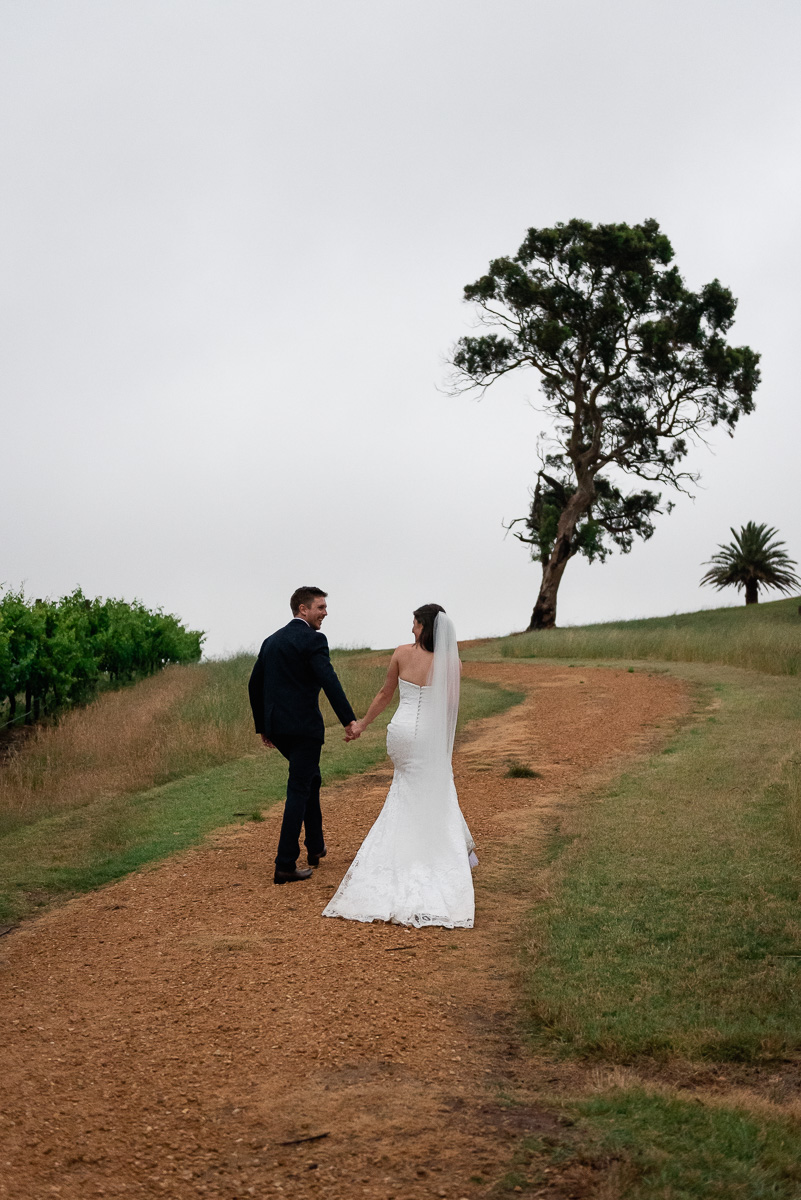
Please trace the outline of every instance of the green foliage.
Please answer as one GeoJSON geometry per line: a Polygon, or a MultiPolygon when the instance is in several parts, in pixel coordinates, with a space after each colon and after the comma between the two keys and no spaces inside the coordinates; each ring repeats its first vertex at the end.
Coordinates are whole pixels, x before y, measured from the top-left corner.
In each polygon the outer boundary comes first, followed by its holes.
{"type": "Polygon", "coordinates": [[[712,565],[702,578],[701,584],[711,584],[719,590],[731,586],[746,590],[746,603],[757,603],[759,587],[773,588],[787,594],[801,587],[801,580],[791,569],[797,565],[781,548],[785,543],[777,539],[777,529],[749,522],[738,531],[731,527],[734,542],[722,545],[710,561],[712,565]]]}
{"type": "MultiPolygon", "coordinates": [[[[624,495],[622,491],[603,477],[595,474],[595,496],[578,520],[570,544],[568,557],[579,554],[591,561],[605,561],[614,545],[624,553],[630,552],[637,535],[647,541],[654,533],[652,516],[660,511],[658,494],[645,490],[624,495]]],[[[522,523],[526,532],[515,531],[514,536],[531,547],[532,558],[545,566],[552,555],[561,517],[576,494],[577,488],[558,455],[547,455],[542,469],[538,472],[528,516],[511,521],[509,528],[522,523]]],[[[671,512],[674,504],[668,503],[663,511],[671,512]]]]}
{"type": "Polygon", "coordinates": [[[478,304],[488,323],[499,325],[507,336],[492,334],[460,338],[452,360],[468,386],[485,387],[512,369],[528,365],[540,371],[545,399],[581,440],[580,452],[597,449],[600,458],[636,472],[646,467],[669,479],[687,450],[686,438],[707,422],[734,428],[741,415],[753,411],[753,394],[759,380],[758,355],[747,347],[730,347],[723,338],[733,323],[737,301],[716,279],[694,294],[686,286],[672,260],[672,246],[653,219],[640,225],[598,224],[575,219],[548,229],[530,229],[515,258],[494,259],[487,274],[465,289],[465,298],[478,304]]]}
{"type": "Polygon", "coordinates": [[[26,722],[91,699],[104,682],[117,684],[154,673],[168,663],[195,663],[200,657],[204,633],[185,629],[174,615],[148,609],[137,601],[130,603],[114,599],[87,599],[79,588],[58,600],[27,600],[22,590],[8,589],[0,598],[0,701],[7,700],[7,724],[16,719],[18,696],[24,695],[24,718],[26,722]]]}

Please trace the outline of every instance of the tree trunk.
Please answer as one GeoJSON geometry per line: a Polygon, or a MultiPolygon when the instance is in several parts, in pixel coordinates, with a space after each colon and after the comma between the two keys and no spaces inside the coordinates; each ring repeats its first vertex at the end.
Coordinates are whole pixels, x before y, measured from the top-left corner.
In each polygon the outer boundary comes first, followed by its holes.
{"type": "Polygon", "coordinates": [[[543,568],[543,575],[539,593],[527,631],[555,628],[556,616],[557,592],[568,561],[575,552],[573,545],[573,539],[578,522],[590,506],[594,497],[594,491],[589,488],[575,492],[560,516],[556,537],[550,558],[543,568]]]}
{"type": "Polygon", "coordinates": [[[564,571],[570,556],[569,552],[559,561],[554,563],[553,556],[543,568],[543,574],[540,589],[527,631],[555,628],[556,616],[557,593],[564,571]]]}
{"type": "Polygon", "coordinates": [[[758,603],[758,580],[754,579],[750,579],[746,581],[745,590],[745,601],[746,605],[754,604],[758,603]]]}
{"type": "Polygon", "coordinates": [[[24,721],[25,725],[31,725],[32,713],[31,709],[32,703],[32,688],[30,683],[26,685],[25,698],[25,716],[24,721]]]}
{"type": "Polygon", "coordinates": [[[17,701],[16,694],[8,694],[9,706],[9,723],[11,723],[15,720],[17,701]]]}

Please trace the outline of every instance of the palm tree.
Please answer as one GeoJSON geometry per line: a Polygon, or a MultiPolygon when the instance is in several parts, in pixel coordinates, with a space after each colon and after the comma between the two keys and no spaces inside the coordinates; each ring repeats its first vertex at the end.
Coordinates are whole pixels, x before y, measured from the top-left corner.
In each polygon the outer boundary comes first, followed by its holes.
{"type": "Polygon", "coordinates": [[[728,586],[745,587],[745,605],[758,603],[758,587],[775,588],[784,593],[789,593],[801,586],[801,581],[791,569],[798,564],[779,548],[785,545],[784,541],[775,540],[778,530],[749,522],[737,532],[731,527],[734,542],[719,547],[719,552],[712,556],[710,570],[702,577],[701,584],[713,584],[718,590],[728,586]]]}

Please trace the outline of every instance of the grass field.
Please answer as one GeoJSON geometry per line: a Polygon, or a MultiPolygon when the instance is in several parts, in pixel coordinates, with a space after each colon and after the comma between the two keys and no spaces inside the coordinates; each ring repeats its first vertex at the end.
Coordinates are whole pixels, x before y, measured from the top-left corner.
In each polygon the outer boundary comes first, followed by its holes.
{"type": "Polygon", "coordinates": [[[600,1156],[611,1157],[618,1170],[611,1173],[617,1184],[614,1195],[622,1200],[704,1200],[713,1196],[725,1200],[796,1200],[801,1193],[801,1128],[795,1116],[758,1114],[736,1105],[712,1105],[654,1089],[638,1087],[613,1087],[606,1092],[569,1105],[569,1110],[577,1117],[600,1156]]]}
{"type": "Polygon", "coordinates": [[[801,685],[801,620],[798,600],[515,636],[474,648],[469,657],[528,657],[582,664],[665,670],[692,681],[696,711],[659,754],[633,767],[608,787],[587,796],[552,832],[545,900],[532,909],[520,946],[531,1050],[583,1064],[588,1086],[570,1097],[552,1096],[549,1101],[577,1122],[570,1136],[550,1146],[524,1140],[506,1191],[533,1189],[543,1162],[580,1158],[605,1164],[607,1194],[617,1200],[699,1200],[711,1196],[751,1200],[801,1197],[801,1108],[795,1082],[801,1063],[801,685]],[[710,1093],[676,1085],[675,1079],[699,1072],[719,1081],[710,1093]]]}
{"type": "MultiPolygon", "coordinates": [[[[6,799],[11,794],[17,807],[6,811],[6,833],[0,837],[0,921],[15,920],[66,895],[90,890],[197,842],[214,829],[238,821],[260,819],[262,811],[285,796],[286,762],[276,751],[264,751],[254,733],[245,687],[252,660],[241,658],[199,667],[178,667],[121,693],[111,693],[83,711],[71,713],[60,726],[35,734],[11,771],[17,790],[6,783],[6,799]]],[[[387,710],[358,741],[345,746],[338,722],[325,701],[322,706],[329,729],[321,763],[325,783],[364,771],[385,759],[385,729],[394,707],[387,710]]],[[[374,655],[352,655],[335,656],[337,672],[356,711],[365,711],[386,673],[374,655]]],[[[477,681],[464,680],[460,724],[499,712],[522,699],[522,695],[477,681]]]]}
{"type": "Polygon", "coordinates": [[[496,1190],[496,1195],[586,1196],[591,1200],[794,1200],[801,1194],[801,1126],[796,1115],[770,1112],[767,1105],[758,1113],[733,1098],[728,1104],[682,1096],[664,1087],[610,1082],[580,1099],[551,1098],[551,1104],[573,1128],[562,1136],[523,1137],[515,1151],[512,1167],[496,1190]],[[548,1186],[558,1184],[563,1169],[591,1165],[598,1174],[598,1186],[589,1190],[567,1188],[549,1193],[548,1186]]]}
{"type": "Polygon", "coordinates": [[[494,653],[513,658],[587,659],[643,659],[667,662],[702,662],[736,666],[765,673],[795,676],[801,674],[801,617],[797,598],[732,608],[724,608],[641,620],[572,627],[515,635],[490,644],[494,653]]]}
{"type": "Polygon", "coordinates": [[[627,1061],[642,1055],[745,1061],[778,1057],[801,1048],[801,913],[799,909],[798,849],[787,788],[801,721],[801,689],[794,680],[702,665],[677,669],[699,689],[699,708],[693,722],[675,736],[662,753],[620,778],[613,787],[590,799],[556,836],[576,835],[554,865],[555,897],[531,914],[528,984],[533,1022],[541,1035],[571,1052],[627,1061]]]}

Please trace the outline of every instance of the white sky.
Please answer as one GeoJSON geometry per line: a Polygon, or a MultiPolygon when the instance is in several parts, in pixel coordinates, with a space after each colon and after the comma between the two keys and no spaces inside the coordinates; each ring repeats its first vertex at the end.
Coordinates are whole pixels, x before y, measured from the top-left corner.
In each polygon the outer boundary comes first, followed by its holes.
{"type": "Polygon", "coordinates": [[[798,456],[801,432],[798,386],[801,7],[793,0],[402,0],[184,0],[4,0],[0,6],[0,261],[2,432],[0,581],[54,597],[80,584],[87,593],[140,598],[208,631],[208,654],[254,646],[288,616],[287,596],[301,582],[328,589],[330,643],[388,645],[405,639],[413,606],[436,599],[450,611],[463,638],[524,628],[539,587],[539,570],[501,523],[525,512],[535,468],[537,378],[529,372],[492,389],[482,402],[443,396],[447,350],[472,324],[461,291],[498,255],[515,253],[527,228],[579,216],[593,221],[660,220],[690,287],[718,276],[740,300],[732,339],[763,352],[757,414],[691,455],[703,487],[659,523],[653,540],[602,565],[569,564],[560,593],[559,624],[664,613],[728,602],[698,584],[703,561],[747,519],[774,524],[800,560],[798,456]]]}

